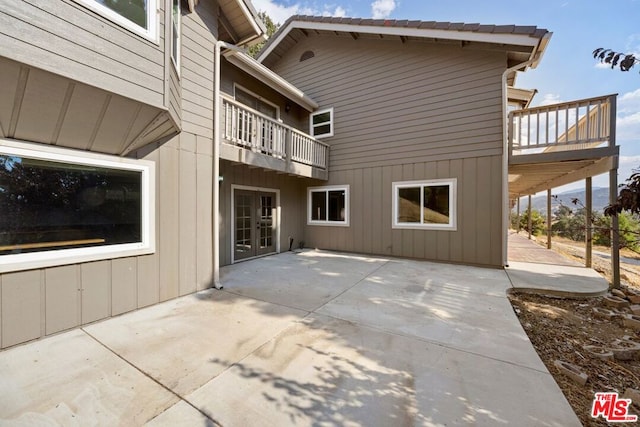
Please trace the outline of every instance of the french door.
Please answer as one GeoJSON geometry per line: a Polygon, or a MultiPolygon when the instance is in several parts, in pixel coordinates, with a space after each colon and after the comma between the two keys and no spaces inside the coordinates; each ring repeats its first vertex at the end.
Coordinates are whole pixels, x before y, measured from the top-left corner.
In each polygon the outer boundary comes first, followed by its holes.
{"type": "Polygon", "coordinates": [[[275,231],[276,223],[275,219],[276,211],[276,194],[269,192],[241,190],[234,190],[234,243],[233,247],[235,261],[276,252],[276,235],[275,231]]]}

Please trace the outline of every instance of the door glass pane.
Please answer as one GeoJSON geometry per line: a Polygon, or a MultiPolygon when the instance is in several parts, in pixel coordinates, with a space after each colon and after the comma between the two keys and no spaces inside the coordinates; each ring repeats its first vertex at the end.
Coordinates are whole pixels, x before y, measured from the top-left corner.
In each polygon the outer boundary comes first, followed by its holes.
{"type": "Polygon", "coordinates": [[[311,220],[326,220],[326,191],[315,191],[311,193],[311,203],[311,220]]]}
{"type": "Polygon", "coordinates": [[[442,224],[449,224],[449,185],[439,185],[437,186],[425,186],[423,190],[423,200],[424,216],[423,223],[442,224]]]}
{"type": "Polygon", "coordinates": [[[339,190],[337,191],[329,191],[328,197],[329,199],[329,208],[328,217],[329,221],[334,221],[345,222],[345,190],[339,190]]]}
{"type": "Polygon", "coordinates": [[[399,188],[398,192],[397,223],[420,223],[420,187],[413,187],[411,188],[399,188]]]}
{"type": "Polygon", "coordinates": [[[251,240],[252,236],[251,217],[251,195],[239,194],[236,197],[236,206],[235,210],[236,214],[235,222],[236,228],[236,238],[235,247],[237,253],[244,254],[252,250],[252,244],[251,240]]]}
{"type": "Polygon", "coordinates": [[[260,238],[259,247],[262,249],[267,248],[272,245],[273,223],[273,197],[264,195],[260,197],[260,238]]]}

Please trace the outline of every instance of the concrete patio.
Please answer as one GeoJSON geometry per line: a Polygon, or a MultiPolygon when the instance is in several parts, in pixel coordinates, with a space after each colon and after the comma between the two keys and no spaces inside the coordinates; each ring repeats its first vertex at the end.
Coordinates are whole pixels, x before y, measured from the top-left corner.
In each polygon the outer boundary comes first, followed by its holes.
{"type": "Polygon", "coordinates": [[[155,426],[342,425],[459,425],[580,426],[578,419],[533,348],[514,313],[506,295],[512,284],[503,270],[315,251],[289,252],[222,268],[223,290],[208,290],[0,352],[0,425],[151,425],[155,426]]]}

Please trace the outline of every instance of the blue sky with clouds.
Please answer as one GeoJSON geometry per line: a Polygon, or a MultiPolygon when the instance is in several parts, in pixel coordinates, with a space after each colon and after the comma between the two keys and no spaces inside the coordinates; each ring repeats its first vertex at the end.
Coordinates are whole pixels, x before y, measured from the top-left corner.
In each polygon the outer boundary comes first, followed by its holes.
{"type": "MultiPolygon", "coordinates": [[[[264,11],[276,22],[283,23],[290,15],[299,14],[369,18],[410,19],[492,24],[534,25],[553,32],[552,39],[538,68],[519,75],[516,86],[539,90],[533,104],[552,103],[618,93],[617,143],[621,148],[619,182],[623,182],[633,168],[640,167],[640,64],[629,72],[612,70],[593,59],[591,53],[595,48],[602,47],[634,54],[640,57],[640,0],[484,0],[332,0],[251,0],[256,9],[264,11]]],[[[594,179],[594,186],[608,186],[608,177],[602,176],[594,179]]]]}

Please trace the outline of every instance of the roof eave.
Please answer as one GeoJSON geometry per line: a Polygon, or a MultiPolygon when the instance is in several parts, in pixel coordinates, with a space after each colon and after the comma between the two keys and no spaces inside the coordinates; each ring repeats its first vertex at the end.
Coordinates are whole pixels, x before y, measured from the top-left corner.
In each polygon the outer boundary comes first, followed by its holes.
{"type": "Polygon", "coordinates": [[[222,55],[231,63],[252,76],[260,80],[281,94],[295,102],[310,112],[315,111],[319,106],[314,100],[309,97],[302,91],[266,67],[244,53],[233,50],[227,50],[222,55]]]}
{"type": "Polygon", "coordinates": [[[532,47],[532,54],[537,50],[545,48],[551,33],[547,32],[540,38],[525,34],[503,33],[485,33],[481,32],[426,28],[365,25],[359,25],[299,20],[291,19],[285,26],[259,55],[257,60],[262,63],[271,53],[288,35],[295,28],[309,30],[351,32],[400,36],[481,42],[488,43],[527,46],[532,47]]]}

